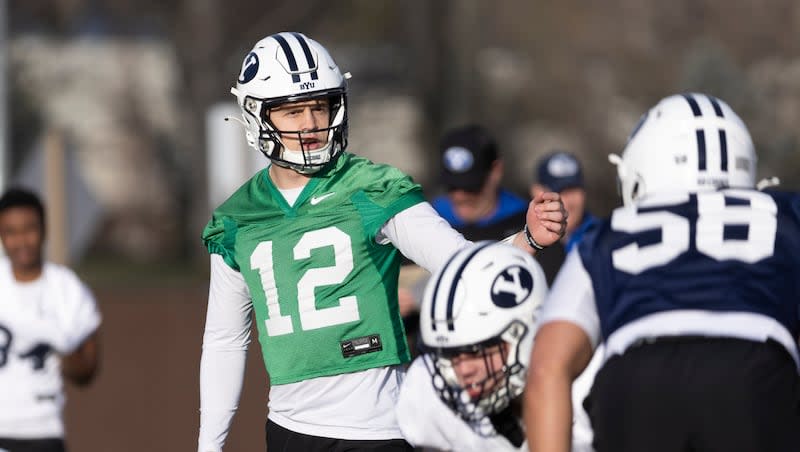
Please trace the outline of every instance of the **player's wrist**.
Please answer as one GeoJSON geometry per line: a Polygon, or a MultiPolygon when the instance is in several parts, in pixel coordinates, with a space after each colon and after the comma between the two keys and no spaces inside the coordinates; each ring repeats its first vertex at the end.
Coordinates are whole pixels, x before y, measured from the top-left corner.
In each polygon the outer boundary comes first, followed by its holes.
{"type": "Polygon", "coordinates": [[[538,251],[544,250],[545,246],[540,245],[534,238],[530,232],[527,223],[526,223],[523,229],[523,233],[527,243],[530,247],[538,251]]]}

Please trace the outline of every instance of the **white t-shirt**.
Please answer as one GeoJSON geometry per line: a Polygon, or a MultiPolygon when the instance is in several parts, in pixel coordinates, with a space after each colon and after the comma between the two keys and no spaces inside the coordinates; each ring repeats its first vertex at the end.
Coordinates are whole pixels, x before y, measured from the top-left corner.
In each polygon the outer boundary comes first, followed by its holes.
{"type": "Polygon", "coordinates": [[[15,281],[8,258],[1,258],[0,263],[0,437],[22,439],[62,437],[64,432],[61,414],[65,400],[60,367],[60,356],[74,351],[100,324],[100,315],[93,297],[89,290],[70,269],[46,262],[41,277],[33,282],[23,283],[15,281]]]}

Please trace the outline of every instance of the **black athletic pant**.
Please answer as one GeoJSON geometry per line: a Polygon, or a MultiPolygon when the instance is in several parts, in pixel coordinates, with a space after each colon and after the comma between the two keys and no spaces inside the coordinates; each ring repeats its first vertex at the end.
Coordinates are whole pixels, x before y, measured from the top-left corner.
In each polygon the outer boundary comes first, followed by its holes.
{"type": "Polygon", "coordinates": [[[624,353],[610,358],[597,374],[592,390],[585,403],[595,434],[594,446],[597,452],[800,452],[800,378],[794,361],[784,347],[772,340],[764,343],[737,339],[685,337],[661,339],[633,347],[624,353]]]}
{"type": "Polygon", "coordinates": [[[382,452],[409,452],[414,450],[406,441],[400,439],[378,440],[347,440],[314,436],[293,432],[269,420],[266,424],[266,439],[268,452],[382,452]]]}
{"type": "Polygon", "coordinates": [[[64,441],[60,438],[36,439],[16,439],[0,438],[0,450],[5,450],[9,452],[65,452],[65,448],[64,441]]]}

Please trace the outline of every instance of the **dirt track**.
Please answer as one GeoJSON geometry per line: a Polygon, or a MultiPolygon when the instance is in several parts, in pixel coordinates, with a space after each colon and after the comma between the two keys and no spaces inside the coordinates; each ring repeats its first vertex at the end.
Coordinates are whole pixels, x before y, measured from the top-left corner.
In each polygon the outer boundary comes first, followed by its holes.
{"type": "MultiPolygon", "coordinates": [[[[199,420],[198,376],[201,340],[206,308],[207,284],[194,283],[185,287],[130,289],[92,288],[102,311],[103,364],[101,372],[94,384],[86,389],[68,388],[68,400],[66,409],[67,441],[70,452],[109,452],[196,451],[199,420]]],[[[266,374],[255,342],[249,352],[247,373],[239,409],[225,448],[226,452],[249,451],[264,451],[264,426],[266,410],[266,374]]]]}

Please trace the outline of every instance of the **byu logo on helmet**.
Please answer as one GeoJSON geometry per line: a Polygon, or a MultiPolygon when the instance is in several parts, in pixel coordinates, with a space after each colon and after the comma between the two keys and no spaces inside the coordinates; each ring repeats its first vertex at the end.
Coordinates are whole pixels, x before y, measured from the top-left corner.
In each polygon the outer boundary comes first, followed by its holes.
{"type": "Polygon", "coordinates": [[[247,83],[253,79],[256,75],[258,71],[259,67],[259,60],[257,54],[254,52],[250,52],[245,59],[243,64],[241,73],[237,81],[242,84],[247,83]]]}
{"type": "Polygon", "coordinates": [[[504,270],[496,277],[492,285],[491,292],[492,302],[499,307],[508,308],[516,306],[528,297],[532,290],[533,286],[533,278],[530,272],[521,266],[515,265],[504,270]]]}

